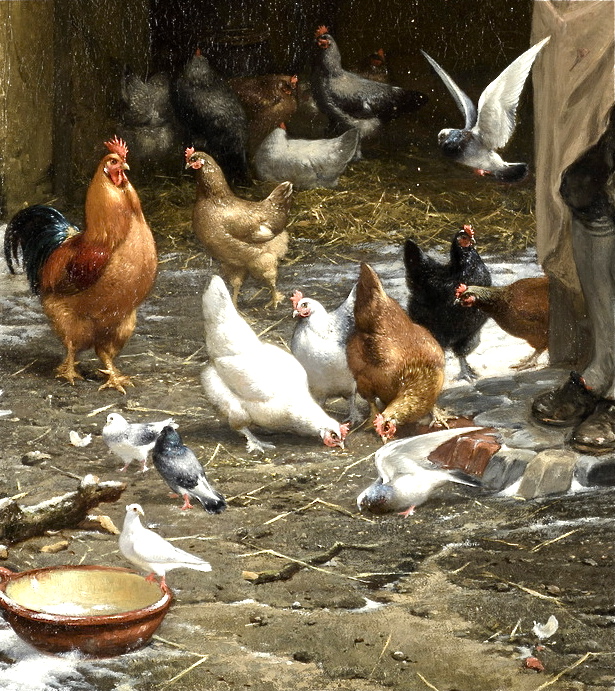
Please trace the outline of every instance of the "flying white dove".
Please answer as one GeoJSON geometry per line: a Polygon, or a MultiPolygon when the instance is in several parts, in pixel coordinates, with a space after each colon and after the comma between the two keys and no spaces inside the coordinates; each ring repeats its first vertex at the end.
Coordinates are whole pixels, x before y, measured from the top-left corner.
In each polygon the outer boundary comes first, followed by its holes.
{"type": "Polygon", "coordinates": [[[124,465],[120,470],[125,471],[133,460],[141,461],[143,473],[148,470],[147,463],[148,452],[153,448],[157,438],[164,427],[168,426],[177,427],[172,418],[167,419],[160,422],[144,423],[130,423],[121,415],[117,413],[112,413],[107,416],[107,421],[102,431],[102,437],[109,450],[124,461],[124,465]]]}
{"type": "Polygon", "coordinates": [[[442,129],[438,135],[438,143],[443,153],[457,162],[473,168],[481,175],[489,175],[500,181],[509,182],[516,182],[521,180],[527,175],[528,167],[526,163],[506,163],[496,151],[507,144],[515,128],[517,107],[522,89],[536,57],[550,37],[547,37],[527,50],[515,60],[494,80],[485,88],[480,97],[477,110],[474,104],[439,64],[425,52],[421,51],[430,64],[442,80],[465,118],[464,129],[442,129]]]}
{"type": "Polygon", "coordinates": [[[416,506],[423,504],[435,489],[449,481],[478,487],[481,483],[471,476],[457,469],[446,469],[431,462],[427,457],[442,444],[451,439],[484,428],[478,427],[465,427],[444,430],[389,442],[375,453],[375,463],[379,475],[378,480],[362,492],[357,499],[358,508],[376,514],[384,514],[396,511],[405,516],[412,515],[416,506]]]}
{"type": "Polygon", "coordinates": [[[211,565],[201,558],[176,547],[156,533],[142,525],[139,516],[145,516],[142,507],[135,503],[126,506],[126,514],[122,530],[119,537],[119,548],[125,558],[144,571],[149,572],[146,580],[151,581],[155,580],[154,574],[161,578],[161,587],[166,585],[165,577],[167,571],[178,568],[188,568],[205,572],[211,571],[211,565]]]}
{"type": "Polygon", "coordinates": [[[208,513],[221,513],[227,506],[224,497],[210,486],[202,467],[193,451],[182,443],[181,435],[171,426],[165,426],[161,432],[153,448],[152,455],[154,466],[173,491],[184,498],[182,510],[194,508],[190,503],[190,498],[196,499],[208,513]]]}

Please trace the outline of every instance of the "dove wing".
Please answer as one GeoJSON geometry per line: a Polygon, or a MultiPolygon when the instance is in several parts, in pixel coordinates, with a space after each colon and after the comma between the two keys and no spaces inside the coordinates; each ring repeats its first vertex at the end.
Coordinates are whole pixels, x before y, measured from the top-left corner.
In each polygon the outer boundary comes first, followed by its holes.
{"type": "Polygon", "coordinates": [[[175,564],[181,562],[197,564],[203,562],[200,558],[190,554],[174,546],[158,534],[146,528],[142,527],[142,531],[134,538],[131,546],[135,556],[142,561],[148,564],[175,564]]]}
{"type": "Polygon", "coordinates": [[[485,427],[464,427],[444,430],[440,431],[397,440],[386,444],[376,452],[375,459],[376,468],[386,484],[396,476],[415,473],[421,469],[433,470],[441,468],[428,460],[428,455],[442,444],[451,439],[485,427]]]}
{"type": "Polygon", "coordinates": [[[549,41],[549,36],[527,50],[515,60],[494,80],[487,86],[481,95],[478,105],[478,116],[473,131],[478,136],[486,147],[494,150],[502,148],[509,140],[514,130],[516,118],[516,112],[521,92],[533,63],[541,49],[549,41]]]}
{"type": "Polygon", "coordinates": [[[442,80],[465,118],[465,122],[464,129],[470,129],[476,124],[477,116],[476,107],[469,97],[459,87],[443,68],[432,58],[425,52],[421,50],[421,52],[428,61],[438,75],[442,80]]]}

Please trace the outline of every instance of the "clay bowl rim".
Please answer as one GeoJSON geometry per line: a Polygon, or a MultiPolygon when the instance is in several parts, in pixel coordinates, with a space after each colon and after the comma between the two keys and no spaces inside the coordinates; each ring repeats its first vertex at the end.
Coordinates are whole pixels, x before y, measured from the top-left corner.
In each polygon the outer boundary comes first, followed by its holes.
{"type": "Polygon", "coordinates": [[[0,566],[0,607],[22,618],[43,623],[74,627],[98,625],[102,626],[130,622],[161,612],[169,607],[173,599],[173,594],[167,584],[157,583],[162,596],[155,602],[145,607],[112,614],[67,615],[41,612],[21,605],[8,596],[5,591],[7,585],[12,581],[54,571],[78,570],[83,571],[101,571],[132,574],[146,581],[146,578],[131,569],[98,565],[59,565],[19,572],[14,572],[0,566]]]}

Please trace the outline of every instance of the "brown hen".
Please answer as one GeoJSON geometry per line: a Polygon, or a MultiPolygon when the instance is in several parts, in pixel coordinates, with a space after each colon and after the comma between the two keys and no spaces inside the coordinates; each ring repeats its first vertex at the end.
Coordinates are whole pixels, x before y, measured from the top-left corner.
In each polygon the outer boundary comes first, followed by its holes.
{"type": "Polygon", "coordinates": [[[528,369],[535,365],[539,357],[548,348],[549,330],[549,282],[546,276],[525,278],[505,286],[467,286],[461,283],[456,291],[456,302],[465,307],[474,306],[494,319],[500,328],[512,336],[526,340],[534,350],[532,354],[511,367],[519,370],[528,369]]]}
{"type": "Polygon", "coordinates": [[[369,402],[375,415],[374,427],[384,441],[392,438],[400,425],[415,422],[433,410],[444,381],[444,354],[442,349],[427,329],[414,323],[397,302],[386,294],[376,273],[368,264],[362,263],[357,285],[355,305],[355,330],[348,343],[347,349],[348,365],[356,379],[358,392],[369,402]],[[379,414],[375,399],[380,401],[384,409],[379,414]]]}
{"type": "Polygon", "coordinates": [[[239,291],[247,274],[267,285],[271,293],[271,299],[268,305],[275,307],[285,297],[276,289],[278,261],[285,256],[288,249],[288,234],[286,230],[293,186],[290,182],[282,182],[262,201],[245,200],[235,195],[230,188],[221,169],[212,157],[205,153],[188,148],[185,153],[187,166],[197,171],[196,199],[193,211],[193,231],[211,256],[219,261],[223,276],[231,284],[233,305],[237,306],[239,291]]]}
{"type": "Polygon", "coordinates": [[[230,79],[228,83],[238,96],[245,110],[248,120],[248,149],[253,155],[260,144],[266,136],[282,122],[287,122],[293,116],[297,109],[297,76],[293,76],[278,74],[267,74],[251,77],[238,77],[230,79]]]}

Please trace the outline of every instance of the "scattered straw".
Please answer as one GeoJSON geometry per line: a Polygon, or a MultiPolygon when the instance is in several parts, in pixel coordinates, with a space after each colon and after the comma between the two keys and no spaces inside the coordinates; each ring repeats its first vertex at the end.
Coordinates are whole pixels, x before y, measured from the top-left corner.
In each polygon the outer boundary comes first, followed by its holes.
{"type": "Polygon", "coordinates": [[[530,549],[530,552],[536,552],[546,546],[550,545],[571,535],[579,531],[580,527],[569,531],[557,537],[543,542],[537,545],[530,549]]]}
{"type": "Polygon", "coordinates": [[[435,686],[426,680],[421,674],[417,672],[417,676],[431,689],[434,691],[439,691],[436,686],[435,686]]]}
{"type": "Polygon", "coordinates": [[[372,677],[377,667],[381,661],[390,643],[392,637],[392,633],[390,633],[381,651],[379,656],[370,673],[368,679],[372,677]]]}

